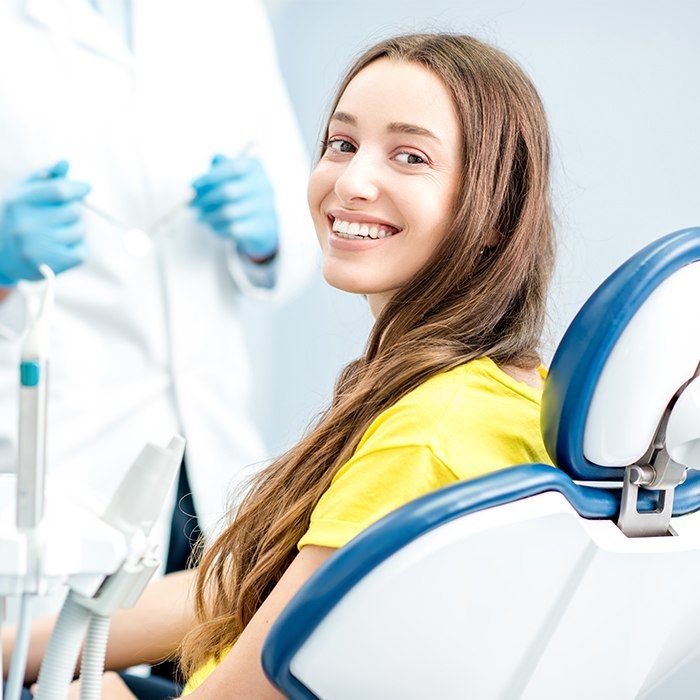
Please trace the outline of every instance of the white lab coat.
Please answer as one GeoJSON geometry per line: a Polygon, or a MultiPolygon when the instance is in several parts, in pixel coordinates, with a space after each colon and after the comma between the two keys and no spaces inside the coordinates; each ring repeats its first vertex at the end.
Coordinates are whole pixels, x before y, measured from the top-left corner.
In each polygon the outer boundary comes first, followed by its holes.
{"type": "MultiPolygon", "coordinates": [[[[276,288],[271,292],[255,289],[233,247],[194,221],[192,212],[185,209],[158,236],[152,253],[138,259],[123,247],[122,231],[87,212],[89,256],[86,264],[57,277],[56,310],[51,341],[48,458],[49,475],[99,507],[113,491],[126,468],[146,441],[165,442],[173,432],[182,431],[187,439],[186,456],[195,505],[205,532],[210,534],[225,511],[227,496],[251,463],[266,457],[248,414],[247,399],[253,386],[236,305],[242,292],[284,298],[299,287],[315,263],[315,244],[305,196],[307,173],[304,151],[276,63],[270,28],[259,2],[134,0],[133,53],[86,0],[2,0],[0,14],[0,201],[11,184],[63,157],[71,161],[71,176],[92,184],[91,202],[121,220],[144,229],[192,193],[188,183],[208,169],[211,157],[218,152],[234,156],[251,140],[273,183],[281,226],[276,288]]],[[[16,465],[17,373],[21,334],[38,287],[24,282],[0,308],[0,471],[12,471],[16,465]]],[[[173,499],[158,524],[164,543],[173,499]]]]}

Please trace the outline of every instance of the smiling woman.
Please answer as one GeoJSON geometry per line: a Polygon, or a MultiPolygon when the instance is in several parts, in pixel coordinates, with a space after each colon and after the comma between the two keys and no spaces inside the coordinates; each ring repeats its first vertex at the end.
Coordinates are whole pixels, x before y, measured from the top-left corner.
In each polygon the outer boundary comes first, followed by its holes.
{"type": "Polygon", "coordinates": [[[183,668],[191,675],[188,691],[200,686],[204,697],[231,696],[233,687],[257,697],[275,696],[260,670],[259,652],[267,630],[291,596],[328,555],[386,513],[435,488],[521,462],[549,462],[539,431],[540,388],[544,374],[537,352],[553,258],[552,226],[549,199],[549,146],[546,119],[537,92],[519,67],[500,51],[464,35],[428,34],[391,38],[366,51],[348,71],[334,100],[308,190],[308,200],[324,261],[324,278],[336,288],[366,296],[376,321],[364,354],[341,372],[331,405],[302,442],[258,474],[227,529],[201,559],[196,590],[197,625],[182,645],[183,668]]]}

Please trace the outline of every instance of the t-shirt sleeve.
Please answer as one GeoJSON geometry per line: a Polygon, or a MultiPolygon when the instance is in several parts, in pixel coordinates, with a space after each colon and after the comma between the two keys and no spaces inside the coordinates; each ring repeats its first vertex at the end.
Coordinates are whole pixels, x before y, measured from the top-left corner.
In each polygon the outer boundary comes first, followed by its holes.
{"type": "Polygon", "coordinates": [[[297,545],[299,549],[306,545],[315,545],[337,548],[342,546],[384,515],[417,498],[457,480],[451,470],[439,460],[428,446],[410,444],[360,448],[339,471],[328,490],[322,496],[312,514],[309,528],[297,545]]]}

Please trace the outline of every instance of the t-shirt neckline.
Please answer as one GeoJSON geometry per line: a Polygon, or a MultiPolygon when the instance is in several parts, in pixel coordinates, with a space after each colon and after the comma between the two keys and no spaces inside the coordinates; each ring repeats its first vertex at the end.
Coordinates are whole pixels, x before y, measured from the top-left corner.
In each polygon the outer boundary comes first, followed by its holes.
{"type": "MultiPolygon", "coordinates": [[[[484,360],[484,370],[488,373],[495,379],[506,386],[536,403],[540,405],[543,389],[537,389],[525,383],[514,378],[502,369],[488,356],[479,359],[484,360]]],[[[546,379],[547,371],[544,365],[540,365],[537,370],[544,381],[546,379]]]]}

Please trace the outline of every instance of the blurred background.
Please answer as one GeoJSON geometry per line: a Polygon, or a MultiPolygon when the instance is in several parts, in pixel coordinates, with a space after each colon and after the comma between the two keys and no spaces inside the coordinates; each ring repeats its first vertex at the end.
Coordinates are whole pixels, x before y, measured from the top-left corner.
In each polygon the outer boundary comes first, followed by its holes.
{"type": "MultiPolygon", "coordinates": [[[[276,38],[279,60],[311,159],[315,157],[322,123],[338,78],[354,56],[371,43],[396,32],[443,30],[470,33],[505,50],[525,68],[540,91],[549,115],[553,145],[554,194],[559,244],[557,272],[551,295],[549,328],[542,348],[546,363],[571,318],[595,287],[624,259],[652,239],[674,230],[700,224],[700,50],[696,36],[700,21],[700,4],[692,0],[655,1],[565,2],[550,0],[374,0],[266,0],[276,38]]],[[[340,367],[360,353],[372,321],[364,301],[327,287],[319,274],[301,296],[280,310],[248,305],[250,339],[256,364],[257,386],[255,412],[272,456],[290,445],[329,399],[340,367]]]]}

